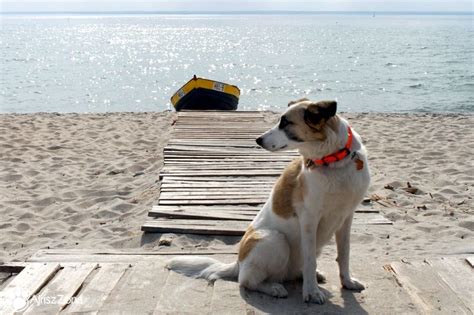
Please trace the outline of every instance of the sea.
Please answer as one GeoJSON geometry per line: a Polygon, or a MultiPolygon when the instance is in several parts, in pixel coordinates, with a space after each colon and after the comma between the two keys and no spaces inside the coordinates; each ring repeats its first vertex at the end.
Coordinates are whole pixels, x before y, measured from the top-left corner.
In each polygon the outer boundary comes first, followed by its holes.
{"type": "Polygon", "coordinates": [[[289,101],[304,97],[314,100],[336,99],[341,112],[474,112],[474,27],[472,14],[381,14],[377,13],[355,14],[286,14],[0,14],[0,113],[61,112],[96,112],[161,111],[171,109],[170,96],[195,75],[236,85],[241,89],[239,110],[283,110],[289,101]]]}

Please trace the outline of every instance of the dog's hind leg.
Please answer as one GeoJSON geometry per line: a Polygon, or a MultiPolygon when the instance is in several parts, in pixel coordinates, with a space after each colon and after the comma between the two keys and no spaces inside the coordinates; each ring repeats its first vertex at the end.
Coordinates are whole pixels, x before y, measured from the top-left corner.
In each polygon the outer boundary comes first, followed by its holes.
{"type": "Polygon", "coordinates": [[[281,283],[286,277],[289,253],[289,247],[284,235],[279,232],[275,231],[264,230],[259,232],[263,237],[256,245],[245,259],[239,263],[239,284],[244,287],[250,290],[257,291],[276,297],[285,297],[289,294],[281,283]]]}

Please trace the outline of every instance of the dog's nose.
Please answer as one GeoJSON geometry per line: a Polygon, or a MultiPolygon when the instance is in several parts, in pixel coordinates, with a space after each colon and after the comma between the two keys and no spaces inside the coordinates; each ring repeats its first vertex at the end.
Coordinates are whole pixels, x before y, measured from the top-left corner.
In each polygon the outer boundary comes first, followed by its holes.
{"type": "Polygon", "coordinates": [[[260,137],[256,139],[256,143],[260,146],[262,146],[263,140],[263,139],[264,138],[260,137]]]}

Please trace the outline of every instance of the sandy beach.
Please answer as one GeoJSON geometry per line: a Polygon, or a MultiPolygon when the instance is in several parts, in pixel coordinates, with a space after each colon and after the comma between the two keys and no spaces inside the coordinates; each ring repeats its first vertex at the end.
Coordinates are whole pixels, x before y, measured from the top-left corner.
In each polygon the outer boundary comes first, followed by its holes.
{"type": "MultiPolygon", "coordinates": [[[[39,249],[54,248],[135,248],[157,251],[163,249],[159,237],[166,237],[176,249],[215,246],[238,243],[239,238],[229,237],[212,238],[186,235],[145,235],[139,230],[150,208],[159,198],[159,173],[162,166],[162,150],[170,136],[176,114],[170,112],[155,113],[63,114],[3,114],[0,119],[0,262],[24,260],[39,249]]],[[[445,254],[474,252],[474,213],[473,190],[474,178],[472,158],[474,143],[473,127],[474,116],[457,114],[343,114],[362,136],[368,149],[372,176],[372,183],[367,197],[386,206],[379,206],[384,215],[395,223],[389,229],[383,226],[368,230],[363,227],[353,227],[353,255],[356,259],[389,261],[403,257],[422,257],[445,254]]],[[[279,115],[269,113],[266,120],[276,120],[279,115]]],[[[330,245],[326,251],[333,253],[335,249],[330,245]]]]}

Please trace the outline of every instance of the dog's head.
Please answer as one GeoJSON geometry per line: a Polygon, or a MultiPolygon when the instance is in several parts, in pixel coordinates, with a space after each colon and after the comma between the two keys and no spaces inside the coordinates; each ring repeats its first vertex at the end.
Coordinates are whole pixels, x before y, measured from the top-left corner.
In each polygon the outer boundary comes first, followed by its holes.
{"type": "Polygon", "coordinates": [[[336,101],[325,101],[313,102],[307,99],[301,99],[289,103],[288,108],[281,117],[277,125],[256,139],[257,144],[263,148],[270,151],[275,151],[297,149],[301,148],[309,143],[320,142],[326,140],[327,134],[325,128],[329,120],[336,115],[337,107],[336,101]]]}

